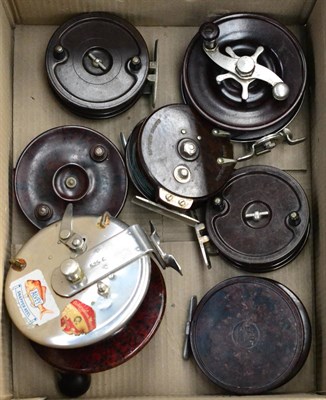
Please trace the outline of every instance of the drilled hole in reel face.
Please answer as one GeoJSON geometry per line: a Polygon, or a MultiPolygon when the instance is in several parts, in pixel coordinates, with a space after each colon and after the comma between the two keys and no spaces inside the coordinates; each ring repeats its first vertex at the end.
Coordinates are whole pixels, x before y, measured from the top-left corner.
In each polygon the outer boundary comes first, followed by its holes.
{"type": "Polygon", "coordinates": [[[114,15],[102,12],[80,14],[69,20],[57,29],[49,41],[46,53],[46,69],[50,86],[61,101],[73,112],[84,117],[93,118],[110,118],[126,110],[134,104],[140,96],[145,85],[149,69],[149,57],[146,43],[137,29],[127,21],[114,15]]]}
{"type": "Polygon", "coordinates": [[[233,165],[222,166],[217,163],[218,157],[232,158],[232,146],[228,139],[215,137],[212,126],[198,119],[187,105],[175,104],[161,108],[136,126],[129,139],[126,150],[126,163],[129,174],[136,187],[145,197],[177,208],[186,209],[196,207],[219,190],[229,177],[233,169],[233,165]]]}
{"type": "Polygon", "coordinates": [[[266,135],[280,131],[293,119],[301,106],[306,85],[307,71],[305,58],[300,45],[292,33],[279,23],[269,18],[256,14],[231,14],[215,20],[213,24],[218,28],[219,34],[216,40],[216,45],[213,49],[205,48],[205,42],[199,33],[192,39],[185,54],[182,75],[182,90],[185,101],[198,113],[217,127],[230,133],[233,140],[244,142],[256,140],[266,135]]]}
{"type": "Polygon", "coordinates": [[[212,201],[207,201],[206,214],[206,227],[210,238],[219,251],[220,255],[236,267],[251,272],[265,272],[277,269],[292,261],[300,252],[305,244],[310,231],[310,217],[308,201],[302,188],[294,178],[285,172],[276,168],[268,166],[253,166],[241,168],[235,171],[218,196],[219,202],[225,206],[220,208],[212,201]]]}
{"type": "Polygon", "coordinates": [[[125,202],[128,186],[128,179],[124,162],[117,148],[111,141],[101,134],[91,129],[77,126],[64,126],[55,128],[41,134],[28,144],[18,159],[14,179],[15,194],[19,205],[26,217],[38,228],[42,228],[62,218],[67,202],[74,202],[76,215],[99,215],[105,211],[109,211],[112,216],[117,216],[121,210],[125,202]]]}

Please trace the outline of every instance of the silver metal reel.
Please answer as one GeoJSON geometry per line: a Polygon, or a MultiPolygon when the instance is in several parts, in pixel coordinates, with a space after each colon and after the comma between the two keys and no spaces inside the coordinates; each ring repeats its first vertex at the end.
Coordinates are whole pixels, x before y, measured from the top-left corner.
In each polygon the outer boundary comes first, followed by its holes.
{"type": "Polygon", "coordinates": [[[41,230],[28,241],[11,261],[11,267],[7,276],[5,292],[5,298],[8,311],[14,323],[20,331],[32,341],[49,347],[68,348],[82,347],[94,343],[118,332],[130,320],[141,304],[146,294],[150,280],[151,259],[163,268],[171,267],[181,273],[181,268],[173,256],[164,252],[161,247],[159,237],[151,223],[152,232],[149,237],[139,225],[129,226],[105,213],[100,217],[92,216],[72,217],[72,204],[69,204],[61,222],[54,223],[41,230]]]}

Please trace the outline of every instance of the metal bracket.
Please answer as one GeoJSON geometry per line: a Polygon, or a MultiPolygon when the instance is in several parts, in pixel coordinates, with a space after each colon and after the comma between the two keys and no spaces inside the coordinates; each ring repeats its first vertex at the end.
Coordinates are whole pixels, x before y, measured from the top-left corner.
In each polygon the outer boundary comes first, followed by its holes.
{"type": "Polygon", "coordinates": [[[164,269],[170,267],[176,270],[181,274],[181,268],[173,256],[163,252],[159,245],[160,244],[158,236],[152,224],[153,231],[150,239],[139,225],[134,225],[129,227],[78,256],[73,260],[78,264],[82,271],[83,279],[73,283],[68,280],[63,273],[60,266],[53,271],[51,283],[53,290],[59,295],[65,297],[70,297],[76,294],[113,273],[130,264],[134,261],[144,256],[148,255],[152,257],[154,261],[164,269]]]}
{"type": "Polygon", "coordinates": [[[183,350],[183,358],[184,360],[188,360],[190,356],[191,353],[190,338],[191,323],[193,316],[195,310],[197,306],[197,298],[196,296],[192,296],[190,300],[188,312],[188,315],[185,327],[185,336],[183,350]]]}
{"type": "Polygon", "coordinates": [[[189,216],[183,213],[173,210],[167,208],[161,205],[139,196],[134,196],[132,199],[132,203],[136,204],[151,211],[155,212],[159,214],[167,217],[184,223],[191,227],[195,228],[196,235],[204,265],[209,269],[211,268],[211,264],[209,258],[209,254],[205,246],[209,243],[211,244],[207,235],[201,233],[205,230],[205,225],[195,218],[189,216]]]}
{"type": "Polygon", "coordinates": [[[159,197],[163,202],[178,208],[185,209],[190,209],[193,204],[193,199],[181,197],[171,193],[168,191],[160,187],[158,193],[159,197]]]}
{"type": "Polygon", "coordinates": [[[251,144],[250,148],[248,153],[236,159],[231,159],[220,157],[216,160],[219,165],[237,164],[236,163],[248,160],[255,156],[261,155],[271,151],[279,142],[284,142],[290,145],[295,145],[303,142],[306,138],[304,137],[296,139],[292,139],[292,134],[289,128],[284,128],[283,130],[273,134],[267,135],[251,144]]]}
{"type": "Polygon", "coordinates": [[[261,80],[271,85],[273,88],[272,92],[275,99],[280,101],[285,100],[288,96],[290,91],[288,85],[277,75],[272,71],[262,65],[258,64],[257,59],[264,49],[261,45],[256,50],[254,54],[250,55],[238,56],[231,47],[226,47],[225,51],[229,56],[222,54],[217,46],[210,48],[206,46],[204,41],[203,46],[204,51],[208,57],[214,61],[214,63],[228,72],[217,76],[216,80],[218,84],[227,79],[235,79],[242,87],[242,100],[247,100],[249,96],[249,85],[256,79],[261,80]]]}
{"type": "Polygon", "coordinates": [[[149,70],[147,78],[147,81],[143,90],[143,94],[146,94],[151,95],[152,103],[152,108],[155,108],[157,96],[158,82],[159,63],[158,62],[158,40],[155,40],[153,56],[153,61],[149,61],[149,70]]]}

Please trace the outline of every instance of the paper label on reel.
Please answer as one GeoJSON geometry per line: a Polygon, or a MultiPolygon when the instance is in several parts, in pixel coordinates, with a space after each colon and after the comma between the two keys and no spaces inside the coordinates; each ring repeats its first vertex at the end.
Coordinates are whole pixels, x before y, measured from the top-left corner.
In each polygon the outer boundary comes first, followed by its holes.
{"type": "Polygon", "coordinates": [[[58,307],[46,281],[43,274],[40,270],[35,270],[14,281],[10,284],[10,288],[15,299],[19,310],[24,320],[27,325],[39,326],[44,324],[53,319],[58,317],[60,313],[58,307]]]}

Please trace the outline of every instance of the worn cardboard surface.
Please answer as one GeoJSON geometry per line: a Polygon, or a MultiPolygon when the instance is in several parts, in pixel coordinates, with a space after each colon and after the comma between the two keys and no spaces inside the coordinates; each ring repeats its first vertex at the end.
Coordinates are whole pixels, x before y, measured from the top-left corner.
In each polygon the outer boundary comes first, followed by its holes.
{"type": "MultiPolygon", "coordinates": [[[[119,135],[122,130],[128,135],[138,121],[152,111],[147,98],[143,97],[127,112],[111,120],[93,121],[77,117],[65,109],[56,99],[48,87],[44,71],[44,51],[55,26],[41,24],[62,22],[69,15],[82,11],[111,8],[127,18],[145,25],[156,25],[159,21],[161,26],[143,26],[139,28],[151,50],[155,40],[159,38],[159,55],[160,69],[157,107],[180,101],[179,80],[180,68],[186,47],[197,28],[194,22],[216,10],[216,2],[181,1],[171,10],[173,3],[143,0],[134,2],[120,0],[105,2],[76,1],[45,1],[17,0],[11,10],[16,19],[25,24],[16,26],[14,33],[15,45],[14,74],[13,127],[13,165],[20,153],[32,138],[50,128],[66,124],[86,125],[104,134],[119,146],[119,135]],[[162,26],[169,20],[170,24],[191,26],[162,26]],[[185,17],[176,14],[181,8],[185,17]]],[[[213,261],[213,270],[204,270],[192,229],[131,204],[130,197],[135,193],[131,187],[129,197],[120,218],[129,224],[138,223],[147,228],[149,219],[153,220],[161,237],[164,249],[173,253],[183,266],[184,278],[171,271],[164,271],[168,295],[166,311],[162,324],[151,342],[133,359],[113,370],[93,375],[91,388],[85,398],[116,398],[150,396],[173,396],[177,399],[193,396],[199,397],[221,393],[199,371],[192,360],[185,362],[181,357],[184,330],[189,298],[195,293],[199,298],[218,282],[229,277],[242,274],[217,257],[213,261]]],[[[319,213],[325,191],[322,175],[317,173],[321,165],[323,136],[321,128],[325,114],[321,108],[323,103],[311,98],[308,93],[305,103],[297,117],[291,125],[295,137],[308,136],[308,140],[303,144],[293,147],[280,146],[271,153],[255,160],[251,164],[270,164],[289,171],[302,185],[310,199],[312,181],[314,185],[313,199],[319,213]],[[311,181],[310,154],[311,115],[314,129],[319,129],[319,135],[313,137],[312,142],[318,158],[312,157],[314,177],[311,181]],[[310,104],[316,105],[316,109],[311,113],[310,104]]],[[[2,328],[2,355],[0,363],[0,398],[21,397],[38,397],[61,398],[55,386],[52,369],[35,355],[26,339],[14,329],[11,344],[7,334],[8,322],[5,318],[2,328]],[[9,365],[13,368],[13,392],[10,387],[11,375],[9,365]]],[[[305,305],[311,318],[314,333],[317,325],[319,340],[322,333],[325,308],[317,299],[317,321],[315,325],[315,294],[313,244],[317,239],[317,264],[322,271],[324,247],[315,232],[322,234],[324,224],[314,225],[314,231],[302,253],[286,267],[265,275],[284,283],[298,295],[305,305]]],[[[233,11],[245,7],[246,11],[264,11],[275,17],[283,15],[282,19],[297,23],[290,28],[300,37],[306,37],[306,31],[297,25],[307,17],[315,1],[285,0],[281,2],[255,1],[244,2],[238,1],[219,1],[218,10],[224,12],[226,7],[233,11]]],[[[273,398],[312,398],[316,396],[298,394],[315,392],[320,368],[319,389],[324,389],[322,377],[325,369],[322,365],[323,347],[314,340],[307,362],[297,376],[287,384],[277,390],[281,395],[273,398]],[[318,361],[318,374],[315,368],[316,357],[318,361]]],[[[11,97],[10,72],[7,77],[0,76],[1,82],[0,105],[6,116],[1,126],[1,154],[10,154],[11,111],[11,97]]],[[[320,54],[324,44],[318,40],[326,13],[326,4],[319,0],[311,20],[315,27],[311,29],[317,44],[313,47],[318,65],[316,76],[322,75],[326,60],[320,54]]],[[[3,193],[3,221],[0,236],[1,249],[6,250],[11,225],[8,221],[9,210],[7,166],[10,160],[2,155],[0,172],[7,190],[3,193]]],[[[21,245],[36,231],[23,217],[14,202],[12,245],[21,245]]],[[[0,55],[10,47],[11,29],[2,11],[0,55]]],[[[322,294],[324,273],[317,272],[316,288],[322,294]]],[[[321,84],[316,87],[317,100],[322,98],[325,88],[321,84]]],[[[7,57],[0,57],[0,63],[4,63],[2,70],[10,70],[7,57]]],[[[2,250],[3,265],[7,256],[2,250]]],[[[270,396],[254,397],[261,400],[270,396]]]]}
{"type": "Polygon", "coordinates": [[[310,52],[311,66],[314,73],[311,78],[311,84],[313,96],[311,96],[311,115],[312,145],[311,151],[312,157],[312,177],[314,221],[314,239],[315,255],[316,289],[318,294],[316,297],[316,312],[318,343],[319,343],[317,354],[317,367],[318,371],[317,378],[318,390],[324,393],[326,392],[325,340],[326,322],[325,318],[326,308],[324,299],[325,297],[325,284],[326,280],[325,259],[326,254],[325,241],[325,230],[326,226],[325,205],[326,186],[325,175],[326,165],[325,150],[325,131],[326,117],[323,106],[326,93],[326,86],[319,83],[324,81],[326,64],[325,45],[326,29],[325,22],[326,3],[319,0],[309,21],[309,28],[311,33],[310,48],[310,52]]]}
{"type": "MultiPolygon", "coordinates": [[[[0,264],[2,267],[0,277],[0,306],[3,311],[3,298],[4,266],[7,262],[9,251],[11,226],[10,222],[11,204],[10,197],[11,193],[10,188],[10,173],[7,166],[11,165],[12,139],[12,76],[13,46],[13,34],[1,4],[0,5],[0,69],[1,73],[0,94],[0,146],[1,150],[0,165],[0,183],[1,187],[0,194],[0,222],[0,264]]],[[[12,391],[11,382],[11,378],[12,374],[10,365],[11,357],[10,325],[8,320],[6,314],[2,312],[0,320],[0,347],[1,351],[0,364],[0,394],[3,396],[9,396],[12,391]]]]}
{"type": "Polygon", "coordinates": [[[281,0],[269,1],[253,0],[249,1],[229,0],[207,0],[203,2],[194,0],[178,0],[178,2],[171,0],[164,1],[156,0],[72,0],[68,2],[64,0],[49,1],[45,0],[9,0],[13,14],[18,22],[22,24],[60,24],[68,17],[77,13],[97,10],[102,11],[108,11],[123,15],[134,24],[141,25],[161,26],[168,25],[197,25],[197,21],[223,13],[236,12],[254,12],[267,14],[288,23],[304,23],[316,0],[281,0]]]}

